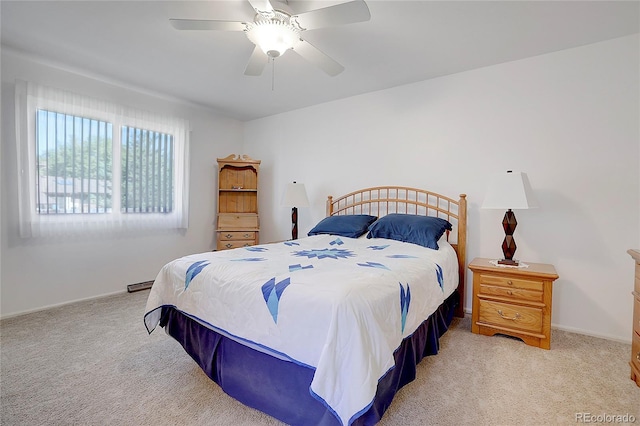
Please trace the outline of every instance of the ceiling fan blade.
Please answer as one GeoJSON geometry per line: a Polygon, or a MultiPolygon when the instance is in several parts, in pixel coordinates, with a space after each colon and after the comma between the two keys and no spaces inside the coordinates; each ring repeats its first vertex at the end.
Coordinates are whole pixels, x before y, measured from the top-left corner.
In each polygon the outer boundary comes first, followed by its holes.
{"type": "Polygon", "coordinates": [[[247,65],[244,74],[248,76],[260,76],[262,73],[268,61],[267,55],[256,45],[247,65]]]}
{"type": "Polygon", "coordinates": [[[274,10],[269,0],[248,0],[251,5],[256,11],[257,12],[261,12],[270,13],[274,10]]]}
{"type": "Polygon", "coordinates": [[[170,19],[170,24],[175,28],[179,30],[210,30],[233,31],[245,31],[246,25],[242,22],[230,21],[208,20],[180,19],[170,19]]]}
{"type": "Polygon", "coordinates": [[[367,4],[362,0],[355,0],[348,2],[306,12],[296,15],[295,19],[302,28],[307,30],[366,21],[370,20],[371,15],[367,4]]]}
{"type": "Polygon", "coordinates": [[[331,76],[335,76],[339,74],[344,70],[343,66],[325,54],[305,40],[301,40],[292,50],[311,63],[317,66],[331,76]]]}

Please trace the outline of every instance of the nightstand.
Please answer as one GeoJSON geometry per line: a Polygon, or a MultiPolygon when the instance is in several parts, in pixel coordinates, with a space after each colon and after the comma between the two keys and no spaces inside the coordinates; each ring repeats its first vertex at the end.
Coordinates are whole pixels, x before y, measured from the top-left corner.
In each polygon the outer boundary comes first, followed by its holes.
{"type": "Polygon", "coordinates": [[[558,276],[553,265],[522,262],[529,267],[499,267],[490,263],[491,259],[475,258],[468,266],[473,273],[472,333],[491,336],[498,333],[519,338],[529,345],[550,350],[552,298],[552,286],[558,276]]]}

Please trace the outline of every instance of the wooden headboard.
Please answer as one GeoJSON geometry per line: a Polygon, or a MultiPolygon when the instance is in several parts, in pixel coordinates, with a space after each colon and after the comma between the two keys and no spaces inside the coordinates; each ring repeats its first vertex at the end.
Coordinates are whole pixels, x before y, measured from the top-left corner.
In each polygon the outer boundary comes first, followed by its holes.
{"type": "Polygon", "coordinates": [[[326,216],[354,214],[368,214],[380,217],[390,213],[400,213],[439,217],[447,220],[453,225],[453,231],[447,233],[447,240],[453,247],[457,254],[459,270],[459,278],[458,291],[460,295],[460,302],[455,312],[456,316],[464,317],[466,258],[467,205],[466,194],[460,194],[458,201],[436,193],[414,188],[395,186],[382,186],[358,190],[334,199],[333,196],[328,196],[326,207],[326,216]]]}

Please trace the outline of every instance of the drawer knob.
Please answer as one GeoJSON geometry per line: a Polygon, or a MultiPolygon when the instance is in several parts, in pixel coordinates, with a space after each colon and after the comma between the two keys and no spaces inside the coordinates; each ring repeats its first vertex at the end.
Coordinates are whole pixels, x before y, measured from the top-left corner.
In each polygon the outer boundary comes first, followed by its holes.
{"type": "Polygon", "coordinates": [[[520,318],[521,316],[520,314],[516,312],[514,317],[509,317],[503,314],[502,310],[497,310],[498,314],[504,319],[514,321],[520,318]]]}
{"type": "Polygon", "coordinates": [[[636,355],[636,358],[639,362],[640,360],[640,353],[639,351],[636,355]]]}
{"type": "Polygon", "coordinates": [[[512,295],[514,293],[510,290],[508,290],[507,293],[508,295],[512,295]]]}
{"type": "Polygon", "coordinates": [[[227,243],[226,246],[228,248],[232,248],[233,246],[233,244],[229,243],[227,243]]]}
{"type": "Polygon", "coordinates": [[[513,285],[513,283],[510,279],[509,281],[507,281],[508,286],[509,285],[513,285]]]}
{"type": "Polygon", "coordinates": [[[226,234],[225,237],[229,239],[230,239],[234,236],[231,234],[226,234]]]}
{"type": "Polygon", "coordinates": [[[245,234],[244,235],[245,238],[249,238],[250,235],[247,233],[245,234]]]}

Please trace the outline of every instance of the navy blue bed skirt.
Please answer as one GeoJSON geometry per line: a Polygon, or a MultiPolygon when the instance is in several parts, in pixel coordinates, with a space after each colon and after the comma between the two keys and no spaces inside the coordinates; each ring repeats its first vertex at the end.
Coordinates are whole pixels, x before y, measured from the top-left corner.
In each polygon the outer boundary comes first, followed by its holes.
{"type": "MultiPolygon", "coordinates": [[[[229,395],[246,405],[261,411],[291,425],[340,425],[338,418],[319,400],[309,390],[314,373],[314,369],[276,358],[246,346],[213,331],[171,307],[163,307],[160,324],[172,338],[177,340],[208,376],[219,385],[229,395]]],[[[379,381],[376,395],[370,406],[351,421],[351,425],[373,425],[379,421],[400,388],[415,379],[417,365],[423,357],[438,353],[439,339],[449,327],[459,302],[459,296],[457,290],[410,336],[405,338],[394,354],[395,366],[379,381]]]]}

